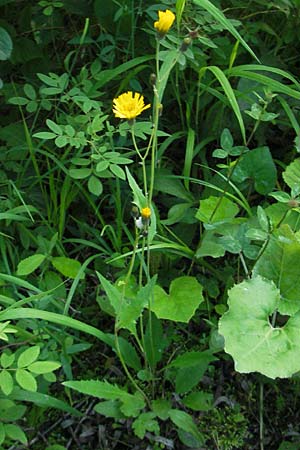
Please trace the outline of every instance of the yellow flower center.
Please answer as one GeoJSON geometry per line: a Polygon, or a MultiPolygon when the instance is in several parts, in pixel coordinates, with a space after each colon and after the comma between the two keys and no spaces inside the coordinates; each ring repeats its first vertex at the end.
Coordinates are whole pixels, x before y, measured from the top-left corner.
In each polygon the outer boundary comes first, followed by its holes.
{"type": "Polygon", "coordinates": [[[123,119],[132,120],[142,113],[146,109],[150,108],[151,104],[145,105],[144,98],[141,94],[129,91],[122,94],[113,100],[113,111],[116,117],[123,119]]]}
{"type": "Polygon", "coordinates": [[[141,211],[141,215],[143,219],[149,219],[151,215],[151,209],[148,207],[144,207],[146,208],[142,208],[141,211]]]}

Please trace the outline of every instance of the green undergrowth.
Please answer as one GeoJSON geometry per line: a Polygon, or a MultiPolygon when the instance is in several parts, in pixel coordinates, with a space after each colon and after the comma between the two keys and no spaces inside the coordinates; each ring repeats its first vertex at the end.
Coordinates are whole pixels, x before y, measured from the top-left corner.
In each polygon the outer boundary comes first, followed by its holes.
{"type": "Polygon", "coordinates": [[[4,0],[0,2],[0,102],[1,106],[0,151],[0,449],[104,449],[295,450],[299,448],[300,296],[300,180],[299,69],[298,52],[300,1],[247,2],[208,0],[164,0],[157,2],[134,0],[104,1],[24,1],[4,0]]]}

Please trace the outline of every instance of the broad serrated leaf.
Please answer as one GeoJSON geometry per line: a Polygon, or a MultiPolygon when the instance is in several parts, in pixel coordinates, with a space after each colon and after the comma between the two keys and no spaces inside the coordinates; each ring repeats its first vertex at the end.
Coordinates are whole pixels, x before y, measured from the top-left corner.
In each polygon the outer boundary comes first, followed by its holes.
{"type": "Polygon", "coordinates": [[[135,417],[139,415],[141,410],[145,407],[145,401],[143,396],[138,392],[134,393],[136,394],[131,395],[131,397],[125,397],[122,399],[122,403],[123,403],[120,408],[121,412],[124,413],[125,416],[130,417],[135,417]]]}
{"type": "Polygon", "coordinates": [[[229,297],[228,303],[229,309],[219,321],[219,331],[225,340],[225,351],[233,357],[236,370],[243,373],[259,372],[273,379],[277,377],[286,378],[291,376],[300,370],[300,361],[299,357],[300,347],[300,311],[291,317],[283,327],[271,326],[270,317],[278,310],[280,303],[280,293],[273,282],[258,276],[250,280],[246,280],[232,288],[228,293],[229,297]]]}
{"type": "Polygon", "coordinates": [[[153,291],[156,281],[156,276],[149,281],[149,283],[138,291],[137,295],[132,298],[125,297],[122,302],[116,319],[117,321],[116,325],[118,329],[124,328],[129,330],[134,334],[136,334],[136,321],[140,316],[143,310],[150,302],[151,295],[153,295],[153,291]]]}
{"type": "Polygon", "coordinates": [[[169,294],[166,293],[163,288],[157,285],[154,289],[154,300],[151,306],[151,310],[155,313],[158,318],[171,320],[181,322],[188,322],[194,314],[197,308],[204,300],[202,293],[202,286],[200,285],[195,277],[184,276],[175,279],[171,282],[169,294]]]}
{"type": "Polygon", "coordinates": [[[30,256],[19,262],[19,263],[17,267],[17,275],[20,276],[24,276],[29,274],[36,270],[43,262],[45,260],[46,256],[47,255],[40,254],[36,254],[31,256],[30,256]]]}
{"type": "Polygon", "coordinates": [[[18,368],[22,368],[26,367],[30,364],[37,360],[38,357],[40,353],[40,347],[38,346],[32,346],[21,353],[18,359],[17,364],[18,368]]]}

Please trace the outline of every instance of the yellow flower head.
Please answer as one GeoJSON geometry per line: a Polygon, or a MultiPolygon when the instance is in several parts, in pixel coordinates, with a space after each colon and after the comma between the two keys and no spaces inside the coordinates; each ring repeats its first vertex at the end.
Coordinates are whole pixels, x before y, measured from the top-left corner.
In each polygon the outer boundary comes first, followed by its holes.
{"type": "Polygon", "coordinates": [[[151,215],[151,209],[149,207],[145,207],[141,209],[141,215],[143,219],[149,219],[151,215]]]}
{"type": "Polygon", "coordinates": [[[168,32],[172,25],[175,19],[175,16],[173,12],[167,9],[166,11],[158,11],[159,20],[155,22],[154,21],[154,26],[160,35],[163,36],[168,32]]]}
{"type": "Polygon", "coordinates": [[[133,120],[145,110],[150,108],[151,104],[145,105],[144,98],[141,94],[129,91],[122,94],[113,100],[113,111],[116,117],[123,119],[133,120]]]}

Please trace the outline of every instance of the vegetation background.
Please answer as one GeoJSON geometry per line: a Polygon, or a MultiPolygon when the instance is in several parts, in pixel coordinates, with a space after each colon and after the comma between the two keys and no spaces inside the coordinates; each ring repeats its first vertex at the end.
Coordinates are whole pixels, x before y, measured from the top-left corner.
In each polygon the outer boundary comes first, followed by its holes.
{"type": "Polygon", "coordinates": [[[299,410],[300,332],[300,157],[299,99],[300,1],[172,0],[0,0],[0,102],[1,106],[0,153],[0,449],[141,449],[296,450],[300,448],[299,410]]]}

